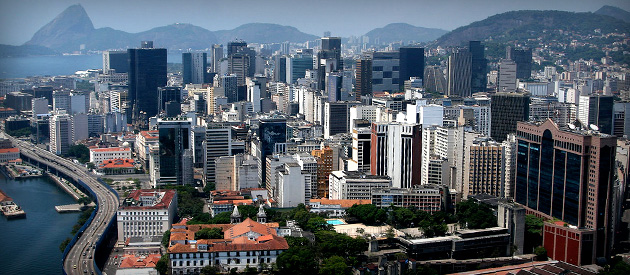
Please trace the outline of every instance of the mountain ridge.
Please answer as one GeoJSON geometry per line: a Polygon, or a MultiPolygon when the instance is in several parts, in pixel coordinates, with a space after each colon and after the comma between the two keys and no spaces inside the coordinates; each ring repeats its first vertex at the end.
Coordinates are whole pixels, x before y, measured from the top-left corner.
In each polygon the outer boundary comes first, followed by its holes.
{"type": "Polygon", "coordinates": [[[368,36],[371,41],[375,41],[377,40],[381,43],[389,43],[399,41],[407,42],[411,41],[418,42],[425,42],[432,41],[449,32],[448,31],[435,28],[427,28],[415,26],[407,23],[392,23],[380,28],[376,28],[366,33],[365,36],[368,36]]]}

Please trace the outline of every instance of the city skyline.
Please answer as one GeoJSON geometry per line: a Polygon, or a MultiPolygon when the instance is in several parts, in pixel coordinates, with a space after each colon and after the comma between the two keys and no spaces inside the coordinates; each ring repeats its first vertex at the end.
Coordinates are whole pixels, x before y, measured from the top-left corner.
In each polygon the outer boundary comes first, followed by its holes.
{"type": "Polygon", "coordinates": [[[176,23],[190,23],[213,31],[232,29],[247,23],[271,23],[292,26],[303,32],[320,36],[326,31],[330,31],[333,36],[358,36],[391,23],[407,23],[419,27],[443,29],[449,31],[493,15],[513,10],[558,10],[578,12],[593,12],[605,5],[611,5],[630,11],[630,2],[622,0],[590,1],[499,1],[494,0],[433,2],[425,1],[396,1],[397,5],[373,0],[361,1],[360,7],[355,1],[318,1],[316,6],[306,1],[292,1],[290,5],[278,0],[266,1],[263,6],[258,2],[247,0],[235,2],[211,2],[192,0],[182,2],[160,1],[151,1],[151,6],[144,1],[135,1],[125,2],[117,0],[104,2],[67,0],[55,1],[27,0],[29,1],[5,2],[0,3],[0,30],[3,34],[0,38],[0,44],[21,45],[30,39],[34,33],[68,7],[78,3],[84,7],[94,24],[95,28],[110,27],[114,29],[135,33],[149,30],[153,28],[176,23]],[[443,14],[452,14],[448,20],[444,20],[443,14]],[[362,22],[361,24],[347,24],[347,22],[362,22]],[[371,18],[367,22],[363,22],[362,18],[371,18]],[[236,18],[233,14],[240,14],[241,18],[236,18]],[[142,12],[152,16],[141,16],[142,12]],[[333,4],[338,8],[330,9],[333,4]],[[410,8],[401,9],[402,5],[410,8]],[[311,24],[317,20],[321,23],[311,24]],[[327,18],[321,14],[328,14],[327,18]]]}

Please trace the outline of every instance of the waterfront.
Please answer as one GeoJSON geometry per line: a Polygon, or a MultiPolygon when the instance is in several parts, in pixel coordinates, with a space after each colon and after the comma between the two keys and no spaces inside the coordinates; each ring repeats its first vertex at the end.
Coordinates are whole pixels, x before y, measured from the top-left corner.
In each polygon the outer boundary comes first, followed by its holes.
{"type": "MultiPolygon", "coordinates": [[[[95,69],[102,69],[102,54],[92,54],[90,55],[66,55],[44,56],[8,57],[0,58],[0,79],[17,78],[24,78],[28,76],[43,76],[70,75],[80,70],[95,69]]],[[[170,53],[167,57],[169,63],[181,63],[181,53],[170,53]]]]}
{"type": "Polygon", "coordinates": [[[0,173],[0,188],[12,198],[27,214],[26,219],[10,220],[0,216],[0,235],[2,239],[2,247],[6,255],[0,258],[0,266],[2,266],[2,274],[62,274],[62,254],[59,249],[59,245],[64,239],[71,237],[70,232],[78,217],[78,213],[59,214],[55,210],[54,206],[75,203],[73,198],[58,187],[47,177],[11,180],[0,173]]]}

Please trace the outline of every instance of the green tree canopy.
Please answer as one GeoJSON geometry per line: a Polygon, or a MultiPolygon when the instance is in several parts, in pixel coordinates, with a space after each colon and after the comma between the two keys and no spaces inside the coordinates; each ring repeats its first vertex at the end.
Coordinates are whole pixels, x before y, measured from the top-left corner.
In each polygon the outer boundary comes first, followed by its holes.
{"type": "Polygon", "coordinates": [[[470,199],[465,201],[458,203],[456,207],[457,214],[456,215],[458,221],[463,227],[471,229],[480,229],[492,227],[497,226],[497,222],[493,212],[491,208],[485,204],[479,203],[474,199],[470,199]]]}
{"type": "Polygon", "coordinates": [[[351,270],[343,257],[337,256],[333,256],[324,260],[321,268],[318,274],[327,275],[344,275],[351,274],[351,270]]]}
{"type": "Polygon", "coordinates": [[[195,233],[195,238],[196,240],[203,239],[223,239],[223,233],[221,229],[222,228],[204,228],[195,233]]]}
{"type": "Polygon", "coordinates": [[[167,274],[168,269],[169,265],[169,261],[168,254],[163,254],[160,259],[156,264],[156,269],[159,273],[159,274],[163,275],[167,274]]]}
{"type": "Polygon", "coordinates": [[[313,250],[309,248],[305,247],[291,247],[286,251],[285,251],[279,255],[276,261],[276,264],[279,270],[279,274],[313,274],[317,273],[318,265],[318,261],[314,260],[316,256],[313,250]]]}

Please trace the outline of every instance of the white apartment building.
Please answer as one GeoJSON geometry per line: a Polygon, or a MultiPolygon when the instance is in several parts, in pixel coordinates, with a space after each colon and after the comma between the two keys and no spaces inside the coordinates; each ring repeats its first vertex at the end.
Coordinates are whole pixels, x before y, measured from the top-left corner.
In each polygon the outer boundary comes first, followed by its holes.
{"type": "Polygon", "coordinates": [[[177,195],[175,190],[167,190],[141,189],[133,192],[124,200],[118,210],[117,216],[118,238],[118,243],[124,243],[129,237],[149,237],[162,236],[164,232],[170,229],[176,214],[177,208],[177,195]]]}

